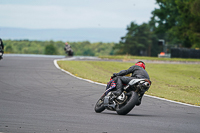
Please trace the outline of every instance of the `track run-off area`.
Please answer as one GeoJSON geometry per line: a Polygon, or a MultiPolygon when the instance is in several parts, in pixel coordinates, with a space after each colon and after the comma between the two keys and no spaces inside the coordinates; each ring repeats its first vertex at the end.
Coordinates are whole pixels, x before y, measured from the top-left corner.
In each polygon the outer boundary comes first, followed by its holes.
{"type": "MultiPolygon", "coordinates": [[[[50,56],[15,56],[5,55],[3,60],[0,61],[0,132],[3,133],[78,133],[121,133],[125,132],[132,133],[132,132],[141,133],[200,133],[200,108],[196,106],[179,103],[145,95],[143,99],[142,103],[139,107],[135,107],[128,115],[122,116],[119,115],[115,112],[109,111],[105,111],[101,113],[95,113],[94,106],[96,102],[104,91],[105,89],[105,85],[96,83],[76,77],[60,69],[56,64],[56,59],[64,59],[64,57],[50,56]]],[[[78,60],[83,59],[83,57],[79,57],[78,60]]],[[[67,59],[76,59],[76,57],[67,59]]]]}

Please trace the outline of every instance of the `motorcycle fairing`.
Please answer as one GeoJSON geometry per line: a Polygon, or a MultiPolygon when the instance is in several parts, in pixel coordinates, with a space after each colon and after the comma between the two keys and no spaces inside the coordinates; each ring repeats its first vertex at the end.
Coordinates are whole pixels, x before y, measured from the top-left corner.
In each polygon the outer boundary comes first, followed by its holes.
{"type": "Polygon", "coordinates": [[[133,79],[127,84],[131,86],[141,81],[145,81],[145,79],[133,79]]]}

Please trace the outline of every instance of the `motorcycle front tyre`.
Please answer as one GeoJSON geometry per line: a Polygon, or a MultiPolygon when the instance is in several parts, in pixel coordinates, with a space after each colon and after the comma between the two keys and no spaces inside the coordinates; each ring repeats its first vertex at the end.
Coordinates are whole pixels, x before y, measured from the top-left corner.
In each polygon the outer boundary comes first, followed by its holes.
{"type": "Polygon", "coordinates": [[[104,104],[103,98],[100,98],[97,102],[94,109],[96,113],[100,113],[105,110],[105,108],[103,102],[104,104]]]}
{"type": "Polygon", "coordinates": [[[117,114],[121,115],[125,115],[131,111],[137,103],[138,101],[138,94],[136,92],[132,91],[130,93],[130,97],[128,99],[127,103],[123,106],[119,108],[117,106],[116,110],[117,114]]]}

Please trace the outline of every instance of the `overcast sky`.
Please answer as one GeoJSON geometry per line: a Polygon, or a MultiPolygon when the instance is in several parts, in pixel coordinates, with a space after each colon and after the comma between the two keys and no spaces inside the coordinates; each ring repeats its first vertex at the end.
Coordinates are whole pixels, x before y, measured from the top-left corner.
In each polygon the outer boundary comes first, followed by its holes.
{"type": "Polygon", "coordinates": [[[139,24],[149,21],[151,16],[151,12],[158,7],[155,3],[155,0],[0,0],[0,27],[14,27],[18,28],[41,29],[53,29],[84,28],[125,28],[133,21],[139,24]]]}

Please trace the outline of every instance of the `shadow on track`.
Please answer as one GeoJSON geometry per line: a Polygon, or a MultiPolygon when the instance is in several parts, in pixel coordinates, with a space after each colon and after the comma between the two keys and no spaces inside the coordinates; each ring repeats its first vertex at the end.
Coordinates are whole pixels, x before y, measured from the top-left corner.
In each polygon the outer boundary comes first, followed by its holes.
{"type": "Polygon", "coordinates": [[[140,117],[159,117],[155,115],[141,114],[131,114],[123,115],[119,115],[116,113],[107,112],[101,112],[103,113],[99,113],[103,115],[103,114],[108,115],[113,115],[124,116],[124,117],[128,116],[131,117],[129,116],[140,117]]]}

